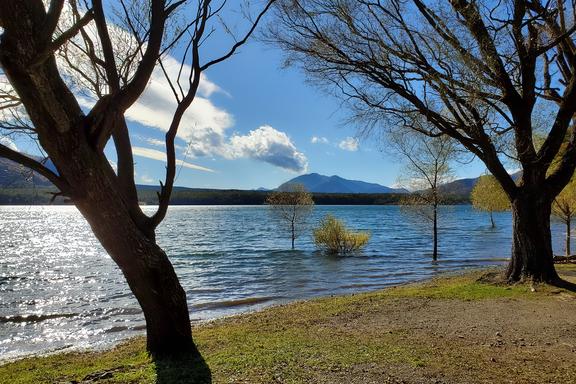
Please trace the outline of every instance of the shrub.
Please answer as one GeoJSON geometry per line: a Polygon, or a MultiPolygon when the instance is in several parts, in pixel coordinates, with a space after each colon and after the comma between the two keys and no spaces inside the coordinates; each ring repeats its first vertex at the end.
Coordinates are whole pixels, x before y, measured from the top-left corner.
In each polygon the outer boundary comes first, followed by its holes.
{"type": "Polygon", "coordinates": [[[319,227],[315,229],[313,233],[316,246],[331,254],[346,254],[359,249],[366,245],[370,238],[370,233],[366,232],[354,232],[347,230],[343,222],[328,213],[321,221],[319,227]]]}

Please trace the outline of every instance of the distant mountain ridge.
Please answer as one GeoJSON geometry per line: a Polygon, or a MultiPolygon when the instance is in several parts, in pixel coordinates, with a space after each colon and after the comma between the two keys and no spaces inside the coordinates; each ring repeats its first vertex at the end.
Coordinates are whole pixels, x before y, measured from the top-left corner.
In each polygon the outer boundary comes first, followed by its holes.
{"type": "Polygon", "coordinates": [[[338,193],[359,194],[382,193],[407,193],[407,190],[387,187],[379,184],[366,182],[355,180],[348,180],[336,175],[330,176],[321,175],[317,173],[312,173],[296,177],[284,183],[277,188],[281,190],[291,184],[301,184],[309,191],[313,193],[338,193]]]}
{"type": "MultiPolygon", "coordinates": [[[[339,176],[328,176],[312,173],[293,178],[278,187],[280,189],[291,183],[303,184],[310,192],[317,193],[370,194],[384,194],[389,193],[396,194],[409,193],[404,189],[391,188],[379,184],[345,179],[339,176]]],[[[0,158],[0,188],[46,188],[52,186],[51,182],[42,176],[35,172],[34,173],[22,166],[4,158],[0,158]]],[[[448,196],[468,198],[478,178],[467,178],[456,180],[441,186],[441,191],[448,196]]],[[[198,188],[175,187],[175,191],[207,191],[212,189],[198,188]]],[[[159,187],[155,185],[137,185],[138,189],[144,191],[151,190],[156,191],[159,187]]],[[[53,171],[57,172],[53,164],[48,160],[45,165],[53,171]]],[[[521,172],[517,172],[511,175],[515,181],[521,177],[521,172]]],[[[271,190],[264,188],[257,188],[257,192],[265,192],[271,190]]]]}
{"type": "Polygon", "coordinates": [[[52,186],[51,182],[43,176],[36,172],[32,172],[31,170],[12,161],[4,158],[0,158],[0,188],[21,188],[44,187],[52,186]]]}

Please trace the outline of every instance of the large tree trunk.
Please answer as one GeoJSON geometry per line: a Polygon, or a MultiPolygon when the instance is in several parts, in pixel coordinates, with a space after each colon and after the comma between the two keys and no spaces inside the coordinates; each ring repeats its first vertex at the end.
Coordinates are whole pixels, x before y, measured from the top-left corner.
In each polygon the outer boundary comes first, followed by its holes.
{"type": "Polygon", "coordinates": [[[507,279],[511,282],[526,280],[553,283],[559,281],[559,277],[554,267],[550,226],[551,200],[536,193],[531,194],[521,193],[512,201],[513,233],[512,256],[506,272],[507,279]]]}
{"type": "MultiPolygon", "coordinates": [[[[99,141],[109,139],[108,134],[117,134],[124,110],[106,107],[110,96],[101,98],[94,115],[87,118],[71,91],[62,80],[52,54],[36,63],[43,53],[51,50],[50,37],[39,34],[48,23],[45,8],[41,1],[14,1],[0,0],[0,23],[4,29],[0,43],[0,65],[21,99],[32,122],[40,143],[56,166],[58,176],[66,187],[64,192],[70,197],[91,226],[97,238],[119,267],[142,308],[146,320],[149,351],[155,356],[181,355],[196,351],[192,338],[186,296],[167,256],[155,242],[154,225],[150,225],[149,220],[138,208],[133,177],[131,153],[119,151],[119,175],[115,174],[102,151],[99,141]]],[[[129,140],[125,144],[129,148],[129,140]]]]}
{"type": "Polygon", "coordinates": [[[146,322],[148,352],[157,357],[174,356],[197,351],[192,338],[186,295],[166,254],[155,242],[138,229],[126,211],[112,208],[117,204],[113,202],[105,206],[89,201],[79,201],[77,206],[90,224],[96,236],[121,270],[143,311],[146,322]]]}

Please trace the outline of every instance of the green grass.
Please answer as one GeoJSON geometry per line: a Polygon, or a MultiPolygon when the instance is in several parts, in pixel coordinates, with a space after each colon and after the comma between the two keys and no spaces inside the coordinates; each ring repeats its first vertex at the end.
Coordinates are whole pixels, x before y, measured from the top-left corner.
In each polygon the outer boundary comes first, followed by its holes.
{"type": "MultiPolygon", "coordinates": [[[[324,298],[270,308],[259,312],[220,320],[195,327],[194,337],[207,365],[198,364],[155,362],[146,355],[144,338],[135,338],[113,349],[102,352],[74,353],[28,358],[0,366],[0,383],[13,384],[81,381],[95,374],[102,375],[97,383],[156,383],[203,382],[201,378],[209,367],[214,383],[269,383],[273,382],[302,383],[309,381],[320,372],[334,372],[365,364],[388,364],[415,367],[424,366],[434,353],[426,347],[409,343],[408,330],[392,329],[383,324],[366,329],[359,329],[353,325],[356,318],[380,310],[393,300],[484,300],[504,298],[521,299],[544,299],[550,296],[551,288],[539,287],[533,293],[528,285],[509,286],[485,283],[480,280],[481,271],[462,275],[445,277],[370,293],[324,298]]],[[[561,266],[560,271],[576,271],[576,266],[561,266]]]]}

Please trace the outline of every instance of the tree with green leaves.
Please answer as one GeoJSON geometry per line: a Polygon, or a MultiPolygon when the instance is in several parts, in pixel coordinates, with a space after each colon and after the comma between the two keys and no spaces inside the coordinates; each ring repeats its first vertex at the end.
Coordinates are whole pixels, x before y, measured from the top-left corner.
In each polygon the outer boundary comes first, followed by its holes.
{"type": "Polygon", "coordinates": [[[555,199],[552,205],[552,213],[564,223],[566,228],[565,243],[565,256],[571,256],[571,222],[576,213],[576,180],[572,179],[570,182],[555,199]]]}
{"type": "Polygon", "coordinates": [[[266,203],[270,208],[271,212],[278,220],[279,225],[288,229],[291,237],[291,249],[295,249],[295,239],[303,232],[306,227],[306,222],[314,207],[314,202],[312,196],[302,184],[290,183],[280,190],[272,192],[266,199],[266,203]]]}
{"type": "Polygon", "coordinates": [[[481,175],[475,185],[470,196],[472,204],[474,208],[483,211],[488,212],[490,217],[491,227],[495,229],[495,224],[493,216],[493,212],[502,212],[510,209],[510,203],[506,195],[498,181],[491,175],[481,175]]]}
{"type": "Polygon", "coordinates": [[[363,248],[368,242],[370,238],[370,233],[364,231],[356,232],[348,230],[343,222],[332,215],[328,214],[320,221],[320,225],[313,232],[314,241],[317,247],[329,254],[338,255],[345,255],[363,248]]]}

